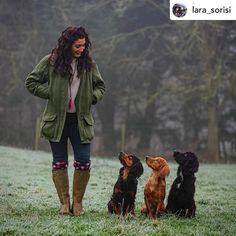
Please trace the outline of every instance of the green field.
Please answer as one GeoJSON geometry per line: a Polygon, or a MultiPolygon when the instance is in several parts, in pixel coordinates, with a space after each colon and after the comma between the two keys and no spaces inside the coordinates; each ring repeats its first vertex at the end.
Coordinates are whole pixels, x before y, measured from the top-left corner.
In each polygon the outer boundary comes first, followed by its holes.
{"type": "MultiPolygon", "coordinates": [[[[236,235],[236,165],[216,164],[201,164],[197,175],[195,200],[197,207],[196,218],[192,219],[179,219],[173,216],[166,216],[154,221],[140,215],[140,211],[143,201],[143,188],[151,170],[144,164],[145,170],[139,181],[138,191],[136,198],[136,217],[121,218],[108,214],[106,205],[111,195],[114,184],[117,178],[120,164],[117,158],[92,158],[92,165],[91,176],[87,191],[84,200],[84,204],[87,210],[86,214],[81,217],[63,216],[58,215],[58,199],[51,178],[51,153],[40,152],[4,147],[0,146],[0,235],[111,235],[133,235],[137,236],[150,235],[214,235],[236,235]]],[[[167,180],[167,193],[169,192],[170,186],[174,179],[176,174],[177,165],[174,163],[170,163],[171,173],[167,180]]],[[[70,156],[70,161],[69,170],[71,179],[73,171],[72,164],[72,156],[70,156]]]]}

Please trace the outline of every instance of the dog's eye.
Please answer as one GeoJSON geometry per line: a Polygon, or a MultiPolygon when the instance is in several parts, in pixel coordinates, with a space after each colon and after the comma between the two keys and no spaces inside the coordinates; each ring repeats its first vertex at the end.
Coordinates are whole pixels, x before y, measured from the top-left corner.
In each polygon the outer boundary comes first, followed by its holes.
{"type": "Polygon", "coordinates": [[[128,156],[129,159],[132,160],[132,156],[128,156]]]}

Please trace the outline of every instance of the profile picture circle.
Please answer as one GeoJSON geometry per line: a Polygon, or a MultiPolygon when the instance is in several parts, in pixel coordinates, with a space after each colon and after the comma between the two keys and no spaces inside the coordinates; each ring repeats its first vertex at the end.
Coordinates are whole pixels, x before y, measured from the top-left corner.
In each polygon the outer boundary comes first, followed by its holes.
{"type": "Polygon", "coordinates": [[[172,9],[173,14],[177,17],[182,17],[186,15],[187,11],[187,9],[185,5],[177,3],[177,4],[174,5],[172,9]]]}

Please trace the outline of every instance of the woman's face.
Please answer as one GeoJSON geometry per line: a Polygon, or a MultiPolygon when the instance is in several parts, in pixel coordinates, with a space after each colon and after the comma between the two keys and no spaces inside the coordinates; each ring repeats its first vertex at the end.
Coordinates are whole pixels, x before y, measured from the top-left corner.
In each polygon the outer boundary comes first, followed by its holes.
{"type": "Polygon", "coordinates": [[[84,50],[85,48],[86,39],[84,38],[80,38],[76,40],[75,40],[72,45],[71,48],[72,56],[75,58],[79,58],[84,50]]]}

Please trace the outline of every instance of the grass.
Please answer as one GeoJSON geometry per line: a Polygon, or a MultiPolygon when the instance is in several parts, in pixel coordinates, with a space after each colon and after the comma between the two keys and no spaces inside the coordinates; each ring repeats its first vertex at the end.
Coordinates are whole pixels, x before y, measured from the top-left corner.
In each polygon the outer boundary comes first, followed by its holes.
{"type": "MultiPolygon", "coordinates": [[[[51,153],[31,151],[0,146],[0,235],[100,235],[104,236],[109,235],[132,235],[139,236],[148,235],[152,236],[157,235],[165,236],[172,235],[178,236],[179,235],[216,235],[236,235],[236,165],[216,164],[202,164],[197,174],[196,191],[195,197],[197,208],[196,217],[193,219],[179,219],[174,216],[166,216],[154,221],[140,215],[140,209],[143,203],[143,187],[151,170],[144,164],[145,170],[139,181],[138,190],[136,198],[136,217],[119,218],[113,215],[108,214],[106,205],[111,195],[114,184],[117,178],[120,164],[117,158],[92,158],[92,167],[90,180],[84,200],[84,204],[87,210],[86,214],[81,217],[63,216],[58,215],[58,199],[51,178],[51,153]]],[[[177,166],[175,163],[170,163],[171,173],[167,180],[167,193],[175,177],[177,166]]],[[[73,170],[71,163],[69,167],[70,180],[72,178],[73,170]]],[[[72,156],[70,156],[70,163],[72,162],[72,156]]]]}

